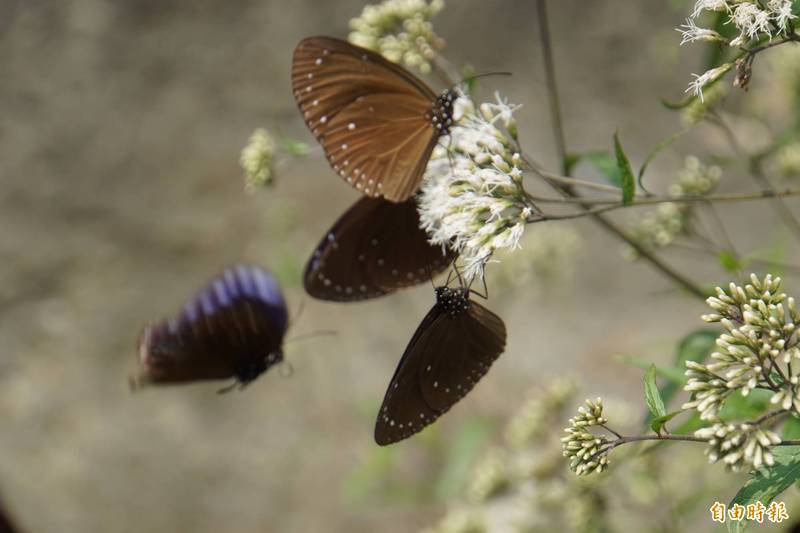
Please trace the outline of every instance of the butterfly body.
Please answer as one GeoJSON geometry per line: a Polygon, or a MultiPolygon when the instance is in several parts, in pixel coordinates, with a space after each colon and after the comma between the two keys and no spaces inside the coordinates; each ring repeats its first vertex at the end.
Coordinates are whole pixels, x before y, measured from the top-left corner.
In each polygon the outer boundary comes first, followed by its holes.
{"type": "Polygon", "coordinates": [[[504,350],[506,337],[505,325],[499,317],[478,303],[470,300],[468,288],[437,287],[436,292],[436,303],[419,325],[407,347],[390,382],[376,421],[375,440],[380,445],[386,445],[408,438],[436,420],[469,392],[504,350]]]}
{"type": "Polygon", "coordinates": [[[440,136],[448,133],[451,125],[455,92],[447,91],[438,96],[422,81],[402,67],[385,59],[379,54],[338,39],[327,37],[311,37],[301,41],[295,49],[292,68],[292,85],[295,98],[307,125],[321,145],[330,164],[340,177],[367,197],[382,197],[393,202],[401,202],[410,198],[418,189],[432,152],[440,136]]]}
{"type": "Polygon", "coordinates": [[[261,268],[240,265],[226,270],[185,304],[177,316],[148,326],[144,330],[139,340],[140,383],[182,383],[194,381],[234,378],[242,385],[250,382],[283,359],[282,346],[283,338],[288,327],[288,316],[285,301],[275,279],[261,268]]]}

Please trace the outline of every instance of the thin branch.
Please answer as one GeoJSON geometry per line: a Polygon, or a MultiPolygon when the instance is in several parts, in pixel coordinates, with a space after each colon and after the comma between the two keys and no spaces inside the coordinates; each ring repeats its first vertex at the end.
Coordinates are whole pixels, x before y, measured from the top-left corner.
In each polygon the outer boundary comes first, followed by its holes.
{"type": "Polygon", "coordinates": [[[555,136],[556,147],[563,174],[567,174],[567,151],[559,98],[556,79],[551,36],[549,26],[546,0],[537,0],[537,8],[540,31],[540,38],[546,76],[547,89],[551,115],[551,119],[555,136]]]}
{"type": "Polygon", "coordinates": [[[619,187],[591,182],[570,177],[553,174],[536,167],[531,167],[532,170],[542,178],[551,182],[572,186],[587,188],[610,193],[621,195],[622,193],[619,187]]]}
{"type": "Polygon", "coordinates": [[[623,436],[619,433],[609,427],[604,424],[602,424],[599,426],[603,428],[614,435],[619,439],[623,438],[623,436]]]}
{"type": "MultiPolygon", "coordinates": [[[[562,173],[567,175],[566,145],[561,116],[552,49],[547,12],[546,0],[537,0],[538,19],[542,49],[544,55],[546,79],[554,132],[556,139],[557,148],[561,161],[562,173]]],[[[648,262],[664,275],[686,289],[690,294],[704,300],[707,296],[701,288],[688,278],[672,268],[632,238],[621,228],[598,213],[593,215],[597,223],[633,248],[642,259],[648,262]]],[[[563,184],[550,183],[554,188],[565,196],[578,197],[579,195],[573,191],[571,186],[563,184]]],[[[592,208],[581,205],[588,210],[592,208]]]]}
{"type": "Polygon", "coordinates": [[[547,215],[546,219],[571,218],[577,218],[625,208],[651,206],[664,203],[733,203],[751,201],[757,201],[769,198],[778,198],[800,196],[800,188],[792,188],[779,191],[764,190],[745,193],[700,196],[657,196],[640,198],[627,205],[618,200],[590,199],[573,196],[569,198],[546,198],[528,195],[528,199],[534,203],[561,203],[576,204],[582,207],[598,206],[579,213],[564,215],[547,215]]]}

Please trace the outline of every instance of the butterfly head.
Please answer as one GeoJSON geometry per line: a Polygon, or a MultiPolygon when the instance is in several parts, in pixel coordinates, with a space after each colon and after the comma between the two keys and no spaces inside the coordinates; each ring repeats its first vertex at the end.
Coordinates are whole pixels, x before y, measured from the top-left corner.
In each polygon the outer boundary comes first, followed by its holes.
{"type": "Polygon", "coordinates": [[[440,135],[445,135],[449,133],[453,123],[453,106],[458,94],[453,90],[448,90],[438,96],[432,105],[429,115],[430,120],[433,126],[438,130],[440,135]]]}
{"type": "Polygon", "coordinates": [[[234,374],[238,382],[243,385],[247,384],[255,379],[274,365],[283,361],[283,352],[279,350],[269,353],[265,358],[243,361],[236,365],[234,374]]]}
{"type": "Polygon", "coordinates": [[[456,288],[444,287],[436,287],[436,304],[442,311],[447,313],[452,316],[456,316],[466,311],[470,308],[469,293],[468,289],[460,287],[456,288]]]}

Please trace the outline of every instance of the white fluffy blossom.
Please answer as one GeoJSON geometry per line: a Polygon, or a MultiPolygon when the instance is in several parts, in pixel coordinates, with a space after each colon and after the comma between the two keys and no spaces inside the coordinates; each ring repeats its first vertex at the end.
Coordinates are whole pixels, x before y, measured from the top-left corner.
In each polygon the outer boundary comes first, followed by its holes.
{"type": "Polygon", "coordinates": [[[730,20],[740,32],[740,36],[732,42],[737,45],[745,44],[751,40],[756,38],[761,34],[768,34],[771,38],[771,29],[770,25],[771,17],[769,12],[762,10],[758,4],[744,2],[736,6],[733,10],[730,20]]]}
{"type": "Polygon", "coordinates": [[[768,0],[767,9],[768,9],[776,25],[783,30],[786,31],[790,28],[789,24],[793,20],[798,17],[792,13],[793,3],[791,0],[768,0]]]}
{"type": "Polygon", "coordinates": [[[792,0],[768,0],[765,5],[761,2],[753,0],[697,0],[692,14],[683,27],[679,29],[683,36],[681,44],[697,41],[703,41],[716,40],[720,42],[725,41],[715,31],[698,27],[695,20],[705,12],[725,12],[729,14],[727,23],[733,25],[740,34],[728,44],[732,46],[743,46],[754,40],[764,37],[771,39],[778,33],[791,31],[791,21],[798,17],[792,13],[793,4],[792,0]]]}
{"type": "Polygon", "coordinates": [[[682,35],[681,45],[693,42],[727,42],[727,39],[714,30],[703,28],[698,26],[693,18],[687,18],[685,24],[678,28],[677,29],[682,35]]]}
{"type": "MultiPolygon", "coordinates": [[[[758,0],[698,0],[691,15],[681,27],[676,29],[682,34],[681,45],[696,42],[714,42],[726,44],[732,47],[746,47],[751,43],[757,44],[765,39],[771,40],[779,34],[790,35],[794,30],[793,20],[798,17],[793,12],[793,0],[758,0]],[[706,12],[723,12],[727,14],[726,24],[734,26],[738,35],[730,41],[714,30],[698,26],[698,19],[706,12]]],[[[696,78],[689,86],[686,92],[692,92],[702,100],[704,87],[717,80],[731,69],[731,64],[724,65],[711,69],[701,75],[693,74],[696,78]]],[[[741,70],[737,78],[738,86],[746,88],[748,76],[743,76],[741,70]]],[[[748,66],[750,63],[741,63],[748,66]]]]}
{"type": "Polygon", "coordinates": [[[700,98],[701,101],[704,101],[703,88],[716,81],[730,70],[733,65],[730,63],[726,63],[718,67],[706,71],[703,75],[692,74],[695,78],[695,80],[691,82],[685,92],[691,92],[700,98]]]}
{"type": "Polygon", "coordinates": [[[431,158],[418,200],[421,225],[429,234],[431,243],[450,247],[458,252],[465,265],[465,277],[470,280],[483,274],[483,267],[495,251],[502,248],[517,249],[526,224],[534,211],[534,206],[527,200],[522,184],[521,156],[515,152],[510,138],[516,127],[513,115],[515,108],[497,95],[496,102],[482,105],[478,114],[472,101],[461,92],[454,104],[454,124],[448,137],[443,137],[431,158]]]}

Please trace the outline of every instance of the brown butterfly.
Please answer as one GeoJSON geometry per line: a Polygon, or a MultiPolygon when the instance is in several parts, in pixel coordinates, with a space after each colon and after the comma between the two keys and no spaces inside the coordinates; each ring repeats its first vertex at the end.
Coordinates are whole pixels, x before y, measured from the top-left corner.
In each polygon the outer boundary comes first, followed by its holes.
{"type": "Polygon", "coordinates": [[[442,250],[441,246],[429,244],[427,234],[420,226],[416,203],[413,199],[400,203],[392,203],[384,200],[363,197],[343,214],[324,236],[306,265],[304,276],[304,289],[314,298],[333,301],[354,301],[378,297],[428,280],[448,267],[455,257],[455,253],[442,250]]]}
{"type": "Polygon", "coordinates": [[[469,298],[470,291],[467,287],[450,288],[445,286],[436,288],[436,303],[419,325],[407,347],[390,382],[376,421],[375,440],[378,445],[387,445],[407,438],[431,424],[468,393],[483,376],[505,348],[506,328],[500,317],[469,298]]]}
{"type": "Polygon", "coordinates": [[[327,37],[311,37],[301,41],[295,49],[292,68],[292,83],[294,95],[307,126],[322,146],[330,164],[341,177],[366,196],[381,197],[393,202],[402,202],[410,198],[418,189],[432,152],[440,136],[447,134],[453,122],[452,113],[456,92],[449,90],[437,96],[425,83],[400,66],[385,59],[379,54],[338,39],[327,37]]]}

